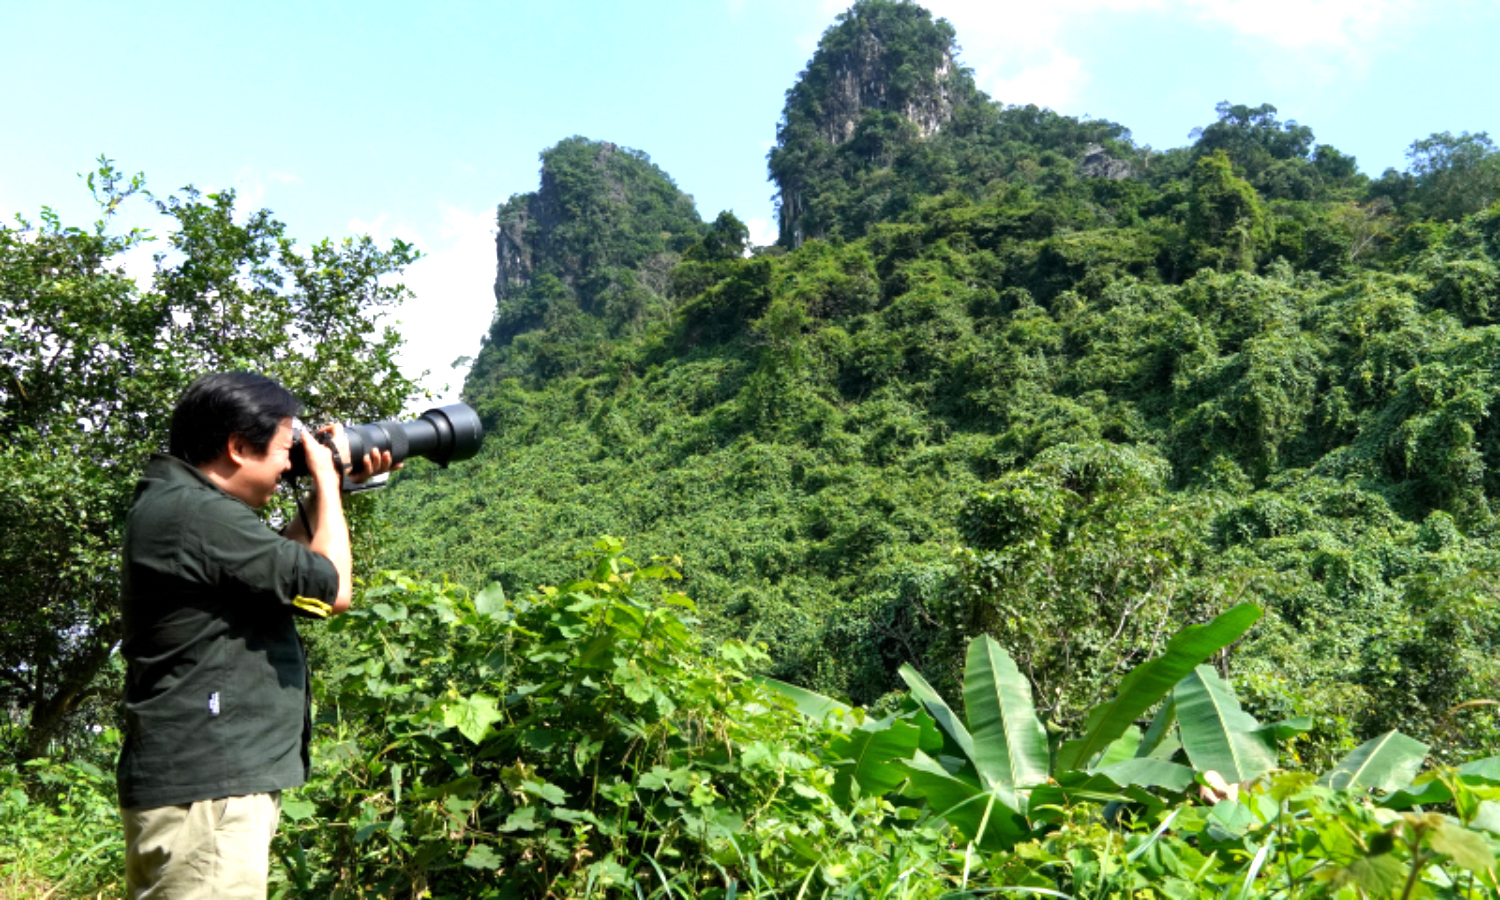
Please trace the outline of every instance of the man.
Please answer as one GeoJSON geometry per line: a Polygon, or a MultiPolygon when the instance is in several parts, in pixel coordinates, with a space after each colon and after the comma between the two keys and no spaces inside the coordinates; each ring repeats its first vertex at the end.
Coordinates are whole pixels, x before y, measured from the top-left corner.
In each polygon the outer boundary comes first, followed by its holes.
{"type": "MultiPolygon", "coordinates": [[[[280,791],[304,783],[309,771],[310,707],[306,661],[293,616],[327,617],[348,609],[352,586],[350,541],[341,503],[342,463],[349,451],[340,426],[326,428],[338,456],[307,434],[300,440],[315,487],[293,522],[280,535],[266,527],[255,511],[267,506],[290,462],[300,401],[274,381],[261,375],[233,372],[203,376],[188,386],[172,414],[169,454],[153,453],[138,485],[126,522],[122,576],[126,733],[118,767],[119,798],[127,845],[127,891],[132,900],[266,897],[270,845],[280,813],[280,791]]],[[[365,478],[391,470],[391,454],[372,452],[365,461],[365,478]]]]}

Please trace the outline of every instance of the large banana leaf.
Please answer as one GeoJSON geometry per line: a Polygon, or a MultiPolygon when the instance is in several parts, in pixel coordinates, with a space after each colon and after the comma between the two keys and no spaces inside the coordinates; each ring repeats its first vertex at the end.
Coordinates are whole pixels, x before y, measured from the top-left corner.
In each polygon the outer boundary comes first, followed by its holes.
{"type": "Polygon", "coordinates": [[[1172,691],[1182,744],[1193,767],[1199,771],[1215,771],[1229,783],[1249,781],[1274,768],[1278,762],[1271,736],[1254,717],[1243,711],[1233,691],[1210,666],[1200,665],[1180,681],[1172,691]]]}
{"type": "Polygon", "coordinates": [[[1171,690],[1185,676],[1214,653],[1236,640],[1260,618],[1262,610],[1247,602],[1230,609],[1208,623],[1186,627],[1171,638],[1162,654],[1134,668],[1123,678],[1117,695],[1110,701],[1094,709],[1089,716],[1084,735],[1078,739],[1066,742],[1060,750],[1054,772],[1086,768],[1092,759],[1123,734],[1131,724],[1171,690]]]}
{"type": "MultiPolygon", "coordinates": [[[[1433,805],[1454,800],[1452,791],[1434,772],[1422,775],[1420,785],[1399,790],[1379,802],[1382,807],[1400,810],[1416,805],[1433,805]]],[[[1489,757],[1460,765],[1451,776],[1472,788],[1492,788],[1500,785],[1500,757],[1489,757]]]]}
{"type": "Polygon", "coordinates": [[[1139,728],[1132,726],[1127,728],[1124,734],[1109,745],[1105,749],[1092,766],[1091,771],[1100,769],[1115,763],[1142,755],[1138,753],[1142,739],[1142,734],[1139,728]]]}
{"type": "Polygon", "coordinates": [[[1194,781],[1193,769],[1174,763],[1149,757],[1139,757],[1120,761],[1098,768],[1096,772],[1107,777],[1122,786],[1159,787],[1176,792],[1185,791],[1194,781]]]}
{"type": "Polygon", "coordinates": [[[921,675],[910,665],[904,664],[899,670],[899,674],[928,715],[936,722],[945,739],[945,748],[970,765],[974,765],[975,752],[973,738],[959,717],[921,675]]]}
{"type": "Polygon", "coordinates": [[[1048,776],[1049,753],[1045,732],[1036,715],[1030,685],[1009,656],[992,638],[985,636],[970,642],[967,654],[964,688],[964,700],[973,743],[973,761],[985,784],[1011,808],[1024,812],[1025,806],[1016,793],[1019,789],[1045,782],[1048,776]]]}
{"type": "Polygon", "coordinates": [[[1172,699],[1170,694],[1158,710],[1136,748],[1135,756],[1141,758],[1149,757],[1164,760],[1170,760],[1180,746],[1180,742],[1173,737],[1173,727],[1176,723],[1176,708],[1172,699]]]}
{"type": "Polygon", "coordinates": [[[909,779],[906,791],[925,798],[932,813],[950,823],[968,840],[987,852],[1006,850],[1032,835],[1029,824],[1019,811],[1007,807],[994,792],[985,790],[977,781],[954,775],[919,750],[912,758],[898,763],[909,779]]]}
{"type": "Polygon", "coordinates": [[[846,714],[850,713],[850,707],[836,700],[806,689],[768,677],[758,677],[755,681],[791,700],[797,710],[806,717],[821,723],[831,714],[836,712],[846,714]]]}
{"type": "Polygon", "coordinates": [[[907,777],[896,761],[912,757],[918,751],[922,728],[903,718],[891,718],[877,722],[871,721],[846,733],[834,736],[829,743],[831,761],[836,774],[831,796],[847,809],[853,794],[853,784],[858,784],[862,795],[885,794],[895,788],[907,777]]]}
{"type": "Polygon", "coordinates": [[[1429,746],[1393,730],[1362,744],[1321,777],[1318,782],[1336,789],[1394,791],[1410,786],[1425,758],[1429,746]]]}
{"type": "Polygon", "coordinates": [[[1152,792],[1133,785],[1123,784],[1103,772],[1070,771],[1060,774],[1055,781],[1034,788],[1029,799],[1028,818],[1035,825],[1065,821],[1075,813],[1069,808],[1084,802],[1102,804],[1138,804],[1154,813],[1165,809],[1166,803],[1152,792]]]}

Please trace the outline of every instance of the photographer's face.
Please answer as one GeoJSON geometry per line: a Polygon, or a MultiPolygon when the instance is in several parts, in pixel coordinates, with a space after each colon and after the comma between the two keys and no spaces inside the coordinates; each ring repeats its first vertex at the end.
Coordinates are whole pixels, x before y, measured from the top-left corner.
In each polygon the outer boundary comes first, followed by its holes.
{"type": "Polygon", "coordinates": [[[289,456],[293,435],[292,419],[285,417],[263,453],[257,453],[254,447],[238,435],[231,436],[231,450],[239,466],[233,486],[228,488],[229,492],[253,507],[258,508],[265,506],[272,498],[282,475],[291,467],[289,456]],[[236,452],[234,441],[241,442],[236,452]]]}

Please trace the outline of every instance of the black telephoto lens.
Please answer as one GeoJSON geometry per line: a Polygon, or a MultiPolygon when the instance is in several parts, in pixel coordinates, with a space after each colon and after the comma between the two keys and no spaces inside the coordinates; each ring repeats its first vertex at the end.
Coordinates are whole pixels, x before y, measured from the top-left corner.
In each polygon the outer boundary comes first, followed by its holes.
{"type": "Polygon", "coordinates": [[[428,410],[415,420],[408,422],[384,422],[346,427],[345,432],[349,443],[352,473],[363,471],[364,456],[372,449],[390,450],[393,464],[412,456],[421,456],[445,468],[451,462],[469,459],[476,455],[482,442],[483,430],[478,416],[469,406],[459,403],[428,410]]]}
{"type": "MultiPolygon", "coordinates": [[[[351,459],[345,461],[350,467],[351,474],[363,472],[365,455],[371,450],[390,450],[393,465],[413,456],[426,458],[445,468],[452,462],[470,459],[478,453],[483,437],[483,426],[476,412],[466,404],[456,403],[428,410],[416,419],[408,422],[391,421],[345,426],[351,459]]],[[[293,446],[291,455],[292,467],[288,475],[296,479],[309,473],[302,446],[293,446]]],[[[310,439],[310,435],[299,435],[300,440],[310,439]]]]}

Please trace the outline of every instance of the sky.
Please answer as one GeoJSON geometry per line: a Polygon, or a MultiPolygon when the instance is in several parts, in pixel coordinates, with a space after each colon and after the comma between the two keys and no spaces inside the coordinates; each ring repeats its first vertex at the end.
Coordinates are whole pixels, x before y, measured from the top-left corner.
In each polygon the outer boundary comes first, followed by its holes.
{"type": "MultiPolygon", "coordinates": [[[[494,310],[494,210],[511,195],[536,190],[540,151],[573,134],[642,150],[694,198],[705,220],[731,208],[763,244],[775,238],[772,192],[764,168],[786,93],[845,3],[826,0],[581,0],[399,3],[262,0],[243,4],[150,0],[127,4],[97,0],[0,0],[0,55],[9,78],[0,98],[0,216],[34,215],[45,205],[80,227],[97,217],[79,176],[105,154],[162,197],[189,183],[205,191],[233,188],[242,211],[268,207],[302,243],[361,234],[412,241],[426,255],[403,274],[417,298],[396,315],[409,344],[402,363],[441,399],[455,399],[464,371],[451,363],[476,353],[494,310]]],[[[962,62],[994,99],[1122,123],[1139,143],[1162,149],[1190,144],[1190,130],[1212,123],[1218,102],[1276,105],[1280,118],[1311,126],[1318,140],[1355,156],[1366,174],[1404,166],[1407,146],[1435,132],[1487,131],[1500,139],[1500,97],[1489,58],[1500,41],[1500,4],[1492,0],[933,0],[923,5],[955,25],[962,62]]],[[[167,224],[142,204],[122,221],[165,234],[167,224]]],[[[126,261],[129,272],[149,275],[149,254],[126,261]]]]}

